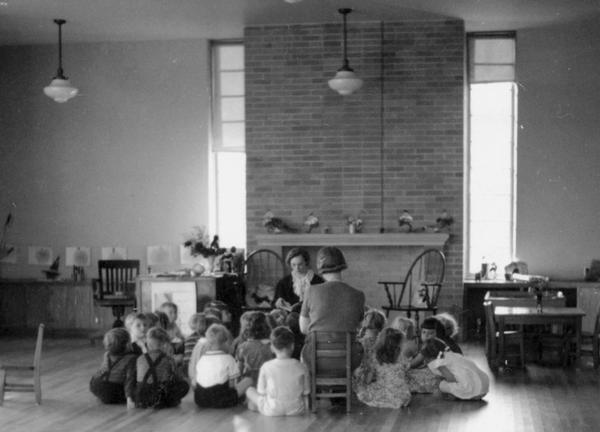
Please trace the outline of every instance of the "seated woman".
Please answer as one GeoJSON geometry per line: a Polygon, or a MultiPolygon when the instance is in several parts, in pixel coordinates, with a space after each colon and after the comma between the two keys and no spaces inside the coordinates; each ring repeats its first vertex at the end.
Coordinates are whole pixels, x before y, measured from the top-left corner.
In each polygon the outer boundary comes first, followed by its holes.
{"type": "Polygon", "coordinates": [[[313,272],[309,267],[310,257],[306,250],[299,248],[292,248],[286,256],[286,263],[291,269],[291,273],[280,280],[277,284],[273,301],[272,306],[281,309],[299,311],[303,300],[310,285],[319,284],[324,282],[323,278],[313,272]]]}
{"type": "MultiPolygon", "coordinates": [[[[335,247],[323,247],[317,253],[317,270],[326,281],[322,284],[311,286],[307,291],[301,310],[299,323],[300,329],[308,337],[302,352],[302,357],[305,364],[309,365],[312,356],[310,352],[310,341],[312,337],[312,331],[348,332],[355,333],[362,322],[365,303],[365,296],[363,292],[349,285],[342,281],[342,271],[348,268],[342,250],[335,247]]],[[[363,353],[362,345],[356,339],[354,334],[354,341],[352,351],[352,370],[360,365],[363,353]]]]}

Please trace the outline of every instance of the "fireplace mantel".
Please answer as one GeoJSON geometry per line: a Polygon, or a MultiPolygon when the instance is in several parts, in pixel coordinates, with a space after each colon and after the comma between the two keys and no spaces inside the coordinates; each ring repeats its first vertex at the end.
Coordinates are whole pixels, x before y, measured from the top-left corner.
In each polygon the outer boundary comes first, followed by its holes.
{"type": "Polygon", "coordinates": [[[394,233],[374,234],[361,233],[357,234],[260,234],[255,236],[259,247],[313,246],[351,246],[355,247],[370,246],[407,246],[436,247],[441,248],[445,245],[449,238],[449,233],[394,233]]]}

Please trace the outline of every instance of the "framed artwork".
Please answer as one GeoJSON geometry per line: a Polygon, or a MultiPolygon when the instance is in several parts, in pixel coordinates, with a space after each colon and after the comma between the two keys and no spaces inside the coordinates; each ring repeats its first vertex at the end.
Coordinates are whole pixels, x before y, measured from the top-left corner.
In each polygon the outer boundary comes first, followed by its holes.
{"type": "Polygon", "coordinates": [[[65,256],[66,260],[65,265],[67,266],[86,267],[91,265],[91,247],[67,247],[65,256]]]}
{"type": "Polygon", "coordinates": [[[170,264],[173,262],[172,258],[172,254],[171,247],[167,245],[159,245],[155,246],[147,246],[147,266],[162,265],[170,264]]]}
{"type": "Polygon", "coordinates": [[[127,249],[124,247],[101,247],[101,260],[127,260],[127,249]]]}
{"type": "Polygon", "coordinates": [[[152,311],[158,310],[164,302],[171,302],[177,305],[178,309],[178,313],[177,324],[185,336],[191,335],[191,330],[188,325],[190,317],[196,312],[196,283],[193,281],[152,281],[150,289],[151,293],[151,307],[152,311]]]}
{"type": "Polygon", "coordinates": [[[33,265],[48,266],[52,264],[54,257],[52,248],[45,246],[28,246],[28,264],[33,265]]]}

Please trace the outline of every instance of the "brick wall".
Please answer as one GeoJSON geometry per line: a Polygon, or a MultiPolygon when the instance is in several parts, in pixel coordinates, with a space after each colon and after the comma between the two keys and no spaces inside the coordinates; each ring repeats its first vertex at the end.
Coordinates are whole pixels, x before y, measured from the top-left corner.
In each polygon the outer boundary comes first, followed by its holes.
{"type": "MultiPolygon", "coordinates": [[[[344,218],[364,210],[365,232],[379,232],[382,218],[386,232],[397,232],[397,217],[403,209],[408,209],[418,223],[430,224],[445,208],[455,220],[450,241],[446,248],[449,266],[441,303],[446,309],[462,303],[462,280],[464,29],[462,21],[387,23],[374,23],[361,23],[350,20],[348,27],[348,56],[351,66],[364,81],[364,87],[353,95],[342,97],[328,88],[327,82],[341,65],[341,28],[340,24],[250,27],[245,29],[246,69],[246,123],[248,250],[256,248],[255,234],[264,232],[262,217],[268,209],[299,228],[305,216],[312,212],[319,216],[322,226],[328,225],[333,233],[346,230],[344,218]],[[383,54],[384,98],[381,110],[381,59],[383,54]],[[383,165],[383,201],[381,182],[383,165]]],[[[360,283],[374,303],[379,301],[376,281],[381,279],[383,267],[398,279],[407,266],[406,259],[399,265],[390,254],[390,264],[371,267],[368,258],[360,258],[361,273],[377,267],[360,283]]],[[[374,259],[381,260],[381,253],[370,253],[374,259]]]]}

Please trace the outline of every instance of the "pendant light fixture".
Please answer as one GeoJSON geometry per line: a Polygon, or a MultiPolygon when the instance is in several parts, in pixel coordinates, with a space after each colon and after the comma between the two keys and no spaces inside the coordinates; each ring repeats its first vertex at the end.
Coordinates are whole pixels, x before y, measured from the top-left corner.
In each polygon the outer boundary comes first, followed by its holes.
{"type": "Polygon", "coordinates": [[[62,25],[67,22],[63,19],[54,19],[54,21],[58,26],[58,67],[56,75],[52,80],[49,86],[44,88],[44,93],[58,103],[62,103],[77,95],[78,89],[72,86],[69,80],[64,74],[62,67],[62,25]]]}
{"type": "Polygon", "coordinates": [[[348,13],[352,12],[353,9],[349,8],[341,8],[337,10],[343,17],[343,65],[337,72],[334,78],[328,81],[330,88],[336,91],[341,95],[349,95],[361,88],[363,83],[361,79],[357,77],[352,68],[350,68],[347,56],[347,27],[346,22],[348,13]]]}

